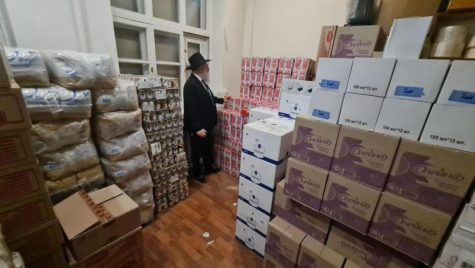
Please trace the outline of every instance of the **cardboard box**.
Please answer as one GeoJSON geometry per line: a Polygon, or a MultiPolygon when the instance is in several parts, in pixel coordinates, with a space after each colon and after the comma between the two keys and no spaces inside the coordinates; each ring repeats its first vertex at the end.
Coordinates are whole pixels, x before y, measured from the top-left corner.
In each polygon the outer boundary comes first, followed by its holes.
{"type": "Polygon", "coordinates": [[[347,257],[347,262],[350,260],[356,264],[363,267],[384,268],[398,268],[417,267],[417,263],[413,260],[409,260],[400,256],[397,253],[372,239],[340,226],[333,225],[326,246],[332,249],[346,257],[347,257]]]}
{"type": "Polygon", "coordinates": [[[318,64],[318,68],[316,74],[316,87],[325,90],[336,92],[340,92],[344,93],[346,90],[352,66],[353,59],[332,58],[320,58],[318,64]]]}
{"type": "Polygon", "coordinates": [[[4,46],[0,44],[0,88],[10,88],[13,77],[10,66],[8,62],[8,59],[6,55],[4,46]]]}
{"type": "Polygon", "coordinates": [[[475,8],[475,1],[473,0],[451,0],[448,5],[447,8],[448,11],[451,11],[455,12],[459,11],[467,11],[474,10],[475,8]]]}
{"type": "Polygon", "coordinates": [[[392,75],[396,63],[396,59],[372,58],[354,58],[347,89],[347,92],[374,96],[385,97],[392,75]]]}
{"type": "Polygon", "coordinates": [[[283,161],[288,155],[291,145],[292,133],[294,128],[293,124],[293,120],[276,117],[268,118],[257,122],[249,123],[244,126],[243,139],[242,143],[244,152],[277,165],[283,161]]]}
{"type": "Polygon", "coordinates": [[[271,257],[267,255],[264,256],[263,264],[263,268],[285,268],[285,267],[281,265],[275,260],[271,257]]]}
{"type": "Polygon", "coordinates": [[[249,123],[265,119],[272,117],[274,117],[278,115],[278,111],[277,110],[265,107],[257,107],[249,110],[249,123]]]}
{"type": "Polygon", "coordinates": [[[383,98],[379,97],[347,93],[345,96],[340,114],[339,124],[346,125],[367,130],[374,130],[383,102],[383,98]]]}
{"type": "Polygon", "coordinates": [[[266,236],[269,222],[271,218],[268,214],[264,213],[253,207],[244,201],[240,199],[238,199],[237,217],[249,227],[263,236],[266,236]]]}
{"type": "Polygon", "coordinates": [[[251,249],[258,254],[262,256],[265,254],[266,241],[266,237],[263,236],[253,230],[248,226],[244,223],[238,219],[236,221],[236,238],[241,241],[244,245],[251,249]]]}
{"type": "Polygon", "coordinates": [[[320,57],[328,58],[331,57],[331,53],[333,48],[335,37],[337,29],[337,25],[332,25],[330,26],[323,26],[321,32],[318,50],[317,57],[316,56],[317,62],[320,57]]]}
{"type": "Polygon", "coordinates": [[[425,205],[434,208],[438,209],[452,215],[456,214],[475,177],[475,155],[473,154],[418,142],[406,140],[402,140],[397,153],[385,191],[389,192],[425,205]]]}
{"type": "Polygon", "coordinates": [[[27,129],[31,127],[31,123],[21,91],[19,87],[15,86],[15,88],[9,89],[0,89],[0,131],[16,130],[21,129],[27,129]]]}
{"type": "Polygon", "coordinates": [[[475,206],[466,204],[455,225],[452,230],[451,239],[454,244],[469,250],[475,253],[475,206]]]}
{"type": "Polygon", "coordinates": [[[18,166],[21,165],[32,164],[36,162],[36,158],[31,146],[29,132],[25,131],[9,131],[7,132],[0,132],[0,170],[18,166]]]}
{"type": "Polygon", "coordinates": [[[284,178],[287,164],[287,160],[285,158],[280,164],[276,165],[255,157],[246,153],[242,153],[241,156],[240,175],[260,186],[272,191],[275,188],[275,184],[283,178],[284,178]]]}
{"type": "Polygon", "coordinates": [[[444,264],[452,268],[475,267],[475,253],[453,244],[449,241],[445,246],[440,256],[439,261],[444,264]]]}
{"type": "Polygon", "coordinates": [[[285,180],[283,180],[277,184],[274,201],[273,209],[273,213],[287,221],[304,232],[308,235],[323,243],[326,241],[327,236],[330,226],[330,219],[322,214],[285,196],[284,191],[285,180]]]}
{"type": "Polygon", "coordinates": [[[376,189],[382,190],[384,187],[399,144],[399,138],[397,138],[381,134],[358,129],[352,127],[342,126],[340,131],[332,165],[331,171],[340,175],[359,182],[376,189]]]}
{"type": "Polygon", "coordinates": [[[475,109],[467,107],[454,106],[441,104],[434,104],[423,131],[421,136],[420,141],[431,144],[439,145],[470,152],[475,152],[475,109]]]}
{"type": "Polygon", "coordinates": [[[451,220],[450,216],[427,207],[389,193],[385,192],[382,196],[372,223],[370,229],[369,235],[395,249],[425,264],[429,264],[434,256],[441,240],[451,220]]]}
{"type": "Polygon", "coordinates": [[[365,26],[350,26],[338,27],[335,38],[334,45],[332,51],[332,58],[343,58],[366,57],[372,57],[374,49],[381,50],[383,45],[384,37],[381,31],[381,27],[378,25],[367,25],[365,26]]]}
{"type": "Polygon", "coordinates": [[[308,113],[307,114],[313,118],[317,120],[324,121],[335,124],[338,122],[339,117],[344,97],[344,93],[325,91],[327,90],[316,90],[315,94],[312,97],[308,113]]]}
{"type": "Polygon", "coordinates": [[[323,169],[329,170],[337,141],[340,126],[333,124],[316,120],[306,117],[297,117],[296,122],[295,129],[292,140],[291,157],[310,164],[314,165],[323,169]]]}
{"type": "Polygon", "coordinates": [[[42,173],[38,165],[39,164],[31,164],[3,170],[0,170],[0,212],[5,210],[22,200],[31,198],[45,194],[45,188],[42,173]]]}
{"type": "Polygon", "coordinates": [[[438,98],[436,103],[446,104],[475,107],[475,89],[473,86],[475,83],[475,76],[473,75],[473,71],[475,68],[475,62],[471,61],[453,61],[438,98]]]}
{"type": "Polygon", "coordinates": [[[66,261],[66,257],[64,253],[63,247],[60,245],[54,250],[46,255],[46,256],[32,262],[28,263],[28,268],[35,268],[54,267],[67,267],[66,261]]]}
{"type": "Polygon", "coordinates": [[[121,236],[141,226],[139,207],[134,201],[115,185],[111,185],[102,189],[87,194],[83,192],[77,192],[54,206],[54,210],[66,236],[76,259],[80,261],[84,260],[87,256],[121,236]]]}
{"type": "Polygon", "coordinates": [[[418,141],[432,105],[431,103],[403,100],[390,98],[386,98],[383,103],[377,122],[375,130],[377,132],[418,141]]]}
{"type": "Polygon", "coordinates": [[[269,225],[268,233],[268,237],[265,249],[265,253],[275,259],[279,263],[285,267],[294,267],[297,262],[299,251],[300,245],[305,238],[306,234],[281,218],[275,217],[269,225]]]}
{"type": "Polygon", "coordinates": [[[427,102],[431,103],[435,101],[438,95],[446,74],[450,61],[448,60],[411,59],[398,59],[394,71],[391,82],[388,89],[387,97],[412,100],[427,102]]]}
{"type": "Polygon", "coordinates": [[[241,199],[245,201],[252,206],[267,214],[271,213],[273,197],[273,192],[256,184],[249,180],[241,176],[240,175],[239,182],[239,195],[241,199]]]}
{"type": "Polygon", "coordinates": [[[341,255],[333,250],[325,246],[325,245],[309,236],[306,236],[301,245],[298,259],[297,268],[315,267],[322,268],[338,268],[342,267],[345,261],[345,257],[341,255]]]}
{"type": "Polygon", "coordinates": [[[294,119],[300,115],[304,115],[308,112],[311,98],[316,92],[315,86],[315,82],[311,81],[307,81],[288,79],[284,79],[282,85],[280,95],[279,116],[287,117],[294,119]]]}
{"type": "Polygon", "coordinates": [[[289,158],[287,167],[286,180],[284,191],[285,194],[291,198],[319,212],[328,174],[328,171],[319,168],[297,160],[289,158]]]}
{"type": "Polygon", "coordinates": [[[344,268],[361,268],[363,267],[359,265],[349,259],[348,258],[345,262],[344,268]]]}
{"type": "Polygon", "coordinates": [[[376,190],[330,172],[320,212],[339,222],[363,234],[366,234],[378,202],[380,196],[380,192],[376,190]]]}

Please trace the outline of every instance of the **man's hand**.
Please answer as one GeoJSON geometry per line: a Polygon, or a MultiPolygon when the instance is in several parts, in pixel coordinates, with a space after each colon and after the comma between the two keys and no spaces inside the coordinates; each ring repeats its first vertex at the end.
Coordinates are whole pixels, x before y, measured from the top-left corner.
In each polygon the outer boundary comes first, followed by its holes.
{"type": "Polygon", "coordinates": [[[226,102],[230,100],[231,98],[231,96],[224,96],[223,100],[224,98],[224,102],[226,102]]]}
{"type": "Polygon", "coordinates": [[[199,130],[201,131],[196,132],[197,135],[202,138],[205,138],[207,134],[207,131],[204,129],[199,130]]]}

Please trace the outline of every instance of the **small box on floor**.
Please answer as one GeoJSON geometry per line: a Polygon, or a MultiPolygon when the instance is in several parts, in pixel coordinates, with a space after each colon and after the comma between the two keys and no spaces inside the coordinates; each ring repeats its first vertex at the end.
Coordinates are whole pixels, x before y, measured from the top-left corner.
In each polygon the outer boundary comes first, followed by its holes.
{"type": "Polygon", "coordinates": [[[316,75],[316,87],[318,88],[335,92],[340,92],[344,93],[347,88],[348,81],[352,67],[353,59],[331,58],[320,58],[316,75]]]}
{"type": "Polygon", "coordinates": [[[242,242],[249,248],[256,252],[258,254],[262,256],[264,256],[265,252],[266,242],[266,237],[263,236],[253,230],[239,219],[237,219],[236,222],[236,237],[242,242]]]}
{"type": "Polygon", "coordinates": [[[379,203],[377,210],[370,228],[369,235],[378,240],[423,263],[429,264],[436,252],[440,242],[451,220],[451,216],[430,208],[392,194],[384,192],[379,203]]]}
{"type": "Polygon", "coordinates": [[[301,245],[298,259],[297,268],[315,267],[322,268],[341,268],[346,260],[344,256],[325,246],[325,245],[309,236],[306,236],[301,245]]]}
{"type": "Polygon", "coordinates": [[[394,71],[387,93],[387,97],[420,101],[427,102],[434,102],[438,95],[446,74],[450,61],[446,60],[411,59],[398,59],[394,71]]]}
{"type": "Polygon", "coordinates": [[[332,58],[343,58],[366,57],[372,57],[375,49],[382,49],[384,39],[384,35],[381,30],[381,26],[377,25],[367,25],[363,26],[346,26],[337,28],[334,44],[332,51],[332,58]]]}
{"type": "Polygon", "coordinates": [[[342,107],[339,120],[339,124],[351,126],[362,129],[369,130],[373,131],[375,127],[381,108],[383,102],[383,98],[379,97],[347,93],[345,96],[342,107]]]}
{"type": "Polygon", "coordinates": [[[385,97],[392,75],[396,63],[396,59],[370,58],[355,58],[352,67],[347,89],[347,92],[374,96],[385,97]]]}
{"type": "Polygon", "coordinates": [[[265,107],[257,107],[249,110],[249,119],[248,123],[250,123],[261,120],[266,119],[272,117],[274,117],[278,115],[278,111],[277,110],[265,107]]]}
{"type": "Polygon", "coordinates": [[[315,119],[322,121],[326,121],[330,123],[336,124],[338,121],[344,97],[344,93],[325,91],[327,90],[317,90],[311,100],[308,115],[315,119]]]}
{"type": "Polygon", "coordinates": [[[267,239],[265,250],[266,255],[268,255],[275,259],[278,263],[285,267],[294,267],[297,262],[300,245],[305,238],[306,234],[281,218],[275,217],[269,225],[269,229],[267,239]]]}
{"type": "Polygon", "coordinates": [[[280,95],[279,116],[294,118],[300,115],[304,115],[308,112],[311,98],[315,93],[315,83],[312,81],[307,81],[288,79],[284,79],[282,85],[280,95]]]}
{"type": "Polygon", "coordinates": [[[252,206],[268,214],[271,213],[272,207],[273,196],[273,192],[265,188],[258,185],[240,175],[239,182],[239,196],[246,202],[252,206]]]}
{"type": "Polygon", "coordinates": [[[338,140],[332,164],[331,171],[379,190],[384,188],[397,149],[399,144],[399,138],[389,136],[346,126],[342,126],[339,133],[338,140]]]}
{"type": "Polygon", "coordinates": [[[292,140],[291,157],[308,163],[329,171],[334,153],[340,128],[340,126],[333,124],[312,119],[308,117],[298,117],[296,120],[295,129],[292,140]]]}
{"type": "Polygon", "coordinates": [[[237,217],[249,227],[263,236],[267,235],[268,224],[269,224],[271,218],[268,214],[264,213],[253,207],[244,201],[240,199],[238,199],[237,217]]]}
{"type": "Polygon", "coordinates": [[[437,103],[443,104],[447,104],[465,106],[475,107],[475,89],[473,86],[475,83],[475,76],[472,74],[475,69],[475,62],[471,61],[453,61],[438,98],[437,103]]]}
{"type": "Polygon", "coordinates": [[[380,192],[376,190],[330,172],[323,199],[321,209],[322,213],[339,222],[363,234],[366,234],[371,220],[380,196],[380,192]]]}
{"type": "Polygon", "coordinates": [[[405,100],[390,98],[386,98],[383,103],[377,122],[375,130],[377,132],[413,140],[418,140],[432,105],[431,103],[422,102],[405,100]]]}
{"type": "Polygon", "coordinates": [[[457,212],[471,184],[475,177],[475,154],[460,151],[408,140],[402,140],[399,146],[387,184],[385,191],[392,193],[453,215],[457,212]]]}
{"type": "Polygon", "coordinates": [[[15,86],[15,88],[7,89],[0,89],[0,131],[4,131],[21,129],[25,129],[31,127],[31,124],[21,90],[19,87],[15,86]]]}
{"type": "Polygon", "coordinates": [[[439,145],[464,151],[475,152],[475,109],[468,107],[464,107],[440,104],[434,104],[426,123],[420,141],[431,144],[439,145]]]}
{"type": "Polygon", "coordinates": [[[280,164],[276,165],[255,157],[246,153],[241,153],[241,161],[240,172],[241,176],[245,177],[258,185],[263,186],[271,190],[275,188],[275,184],[285,176],[285,172],[287,163],[287,160],[283,160],[280,164]]]}

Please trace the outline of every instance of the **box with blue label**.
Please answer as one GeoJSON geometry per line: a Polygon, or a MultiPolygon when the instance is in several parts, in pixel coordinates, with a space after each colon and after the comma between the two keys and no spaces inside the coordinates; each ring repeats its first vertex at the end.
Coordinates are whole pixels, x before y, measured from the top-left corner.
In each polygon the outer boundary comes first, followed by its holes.
{"type": "Polygon", "coordinates": [[[475,77],[474,73],[475,69],[475,61],[453,61],[440,93],[437,103],[443,104],[447,104],[464,106],[475,107],[475,77]]]}
{"type": "Polygon", "coordinates": [[[377,120],[383,103],[383,98],[381,97],[372,96],[347,93],[345,96],[340,114],[339,120],[339,124],[346,125],[367,130],[373,131],[376,125],[377,120]]]}
{"type": "Polygon", "coordinates": [[[286,118],[276,117],[266,119],[244,125],[242,148],[243,148],[243,152],[277,165],[281,163],[288,156],[291,146],[292,134],[294,127],[294,120],[286,118]]]}
{"type": "Polygon", "coordinates": [[[241,199],[238,199],[237,213],[237,217],[249,227],[263,236],[267,236],[267,229],[271,216],[253,207],[241,199]]]}
{"type": "Polygon", "coordinates": [[[263,256],[265,252],[266,238],[253,230],[243,222],[237,218],[236,223],[236,237],[249,248],[257,253],[262,256],[263,256]]]}
{"type": "Polygon", "coordinates": [[[286,159],[277,165],[268,161],[258,158],[246,153],[241,153],[241,159],[240,176],[244,177],[261,186],[270,190],[274,189],[277,182],[284,178],[287,163],[286,159]]]}
{"type": "Polygon", "coordinates": [[[316,75],[316,79],[317,87],[318,88],[335,92],[345,92],[347,88],[348,81],[353,63],[353,59],[335,58],[320,58],[316,75]]]}
{"type": "Polygon", "coordinates": [[[326,121],[330,123],[337,124],[344,96],[344,93],[336,92],[332,92],[324,90],[316,90],[316,94],[312,97],[308,114],[308,116],[321,121],[326,121]]]}
{"type": "Polygon", "coordinates": [[[308,81],[289,79],[284,79],[281,87],[280,94],[279,116],[295,119],[298,115],[304,115],[308,112],[308,108],[310,104],[311,98],[315,93],[315,89],[316,85],[314,81],[308,81]]]}
{"type": "Polygon", "coordinates": [[[347,92],[374,96],[385,97],[392,75],[396,63],[396,59],[372,58],[355,58],[352,67],[347,89],[347,92]]]}
{"type": "Polygon", "coordinates": [[[273,197],[274,193],[268,189],[264,188],[241,176],[239,179],[239,195],[240,199],[262,212],[270,215],[272,208],[273,197]]]}
{"type": "Polygon", "coordinates": [[[387,97],[420,101],[427,102],[434,102],[438,95],[448,69],[450,61],[448,60],[411,59],[399,59],[396,64],[389,88],[388,87],[387,97]]]}

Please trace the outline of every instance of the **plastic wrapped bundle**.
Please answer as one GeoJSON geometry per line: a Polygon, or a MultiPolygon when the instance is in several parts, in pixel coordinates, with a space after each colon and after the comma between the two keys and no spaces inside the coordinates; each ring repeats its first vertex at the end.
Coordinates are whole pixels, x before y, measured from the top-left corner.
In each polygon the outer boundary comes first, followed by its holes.
{"type": "Polygon", "coordinates": [[[31,137],[32,145],[36,154],[54,151],[68,145],[83,143],[87,141],[90,137],[90,122],[86,119],[78,120],[50,121],[40,122],[32,125],[31,132],[31,137]]]}
{"type": "Polygon", "coordinates": [[[105,113],[119,111],[133,111],[138,109],[138,99],[134,80],[129,80],[119,79],[116,88],[112,89],[98,89],[93,91],[93,98],[94,106],[97,112],[101,113],[105,113]]]}
{"type": "Polygon", "coordinates": [[[51,181],[53,180],[47,180],[45,183],[49,193],[52,194],[63,190],[72,188],[76,185],[77,179],[76,174],[72,174],[65,177],[63,177],[57,180],[51,181]]]}
{"type": "Polygon", "coordinates": [[[147,190],[144,190],[141,192],[134,193],[130,195],[129,196],[139,205],[140,209],[141,222],[144,224],[149,222],[153,220],[155,206],[153,196],[153,189],[151,188],[147,190]]]}
{"type": "Polygon", "coordinates": [[[112,179],[116,183],[118,184],[128,180],[133,179],[136,175],[141,173],[146,172],[151,168],[151,164],[149,159],[148,154],[144,153],[135,156],[129,159],[115,162],[113,162],[103,158],[101,160],[104,170],[108,178],[112,179]]]}
{"type": "Polygon", "coordinates": [[[49,86],[50,82],[47,69],[42,57],[39,51],[30,49],[20,48],[6,48],[6,52],[9,63],[15,80],[20,86],[25,87],[29,87],[33,86],[38,87],[45,86],[49,86]]]}
{"type": "Polygon", "coordinates": [[[137,110],[130,112],[114,112],[102,114],[97,116],[95,123],[96,136],[103,140],[107,140],[121,136],[127,133],[133,132],[142,129],[142,125],[141,110],[137,110]]]}
{"type": "Polygon", "coordinates": [[[118,161],[122,160],[127,159],[135,155],[147,153],[148,149],[148,142],[145,133],[142,128],[138,130],[138,131],[118,137],[113,139],[107,140],[99,140],[98,142],[101,156],[111,161],[118,161]]]}
{"type": "Polygon", "coordinates": [[[67,175],[86,169],[99,163],[98,155],[94,144],[90,140],[84,143],[65,147],[57,151],[40,154],[37,155],[39,161],[46,175],[46,177],[52,180],[58,179],[67,175]]]}
{"type": "Polygon", "coordinates": [[[60,86],[55,85],[45,88],[22,88],[22,94],[32,120],[35,121],[41,121],[63,119],[82,119],[91,117],[91,108],[92,104],[91,99],[91,94],[89,90],[70,90],[60,86]]]}

